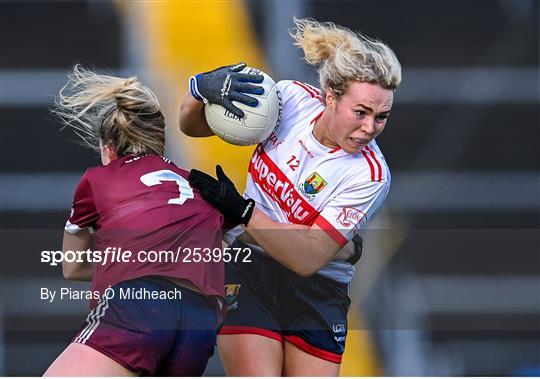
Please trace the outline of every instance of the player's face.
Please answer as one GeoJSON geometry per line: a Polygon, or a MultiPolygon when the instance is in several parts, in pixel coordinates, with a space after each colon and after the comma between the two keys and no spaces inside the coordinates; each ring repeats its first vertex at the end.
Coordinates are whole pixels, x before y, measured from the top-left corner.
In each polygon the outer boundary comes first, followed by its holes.
{"type": "Polygon", "coordinates": [[[351,83],[345,93],[338,99],[333,98],[330,92],[330,99],[327,93],[327,106],[332,114],[331,121],[328,132],[331,139],[345,151],[349,153],[358,153],[361,149],[367,145],[383,131],[392,107],[393,99],[393,91],[383,88],[377,84],[356,81],[351,83]]]}

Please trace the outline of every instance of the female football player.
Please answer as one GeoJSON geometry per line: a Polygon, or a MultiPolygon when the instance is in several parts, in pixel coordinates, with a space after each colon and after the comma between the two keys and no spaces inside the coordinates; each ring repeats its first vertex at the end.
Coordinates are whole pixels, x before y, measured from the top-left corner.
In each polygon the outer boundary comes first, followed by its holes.
{"type": "MultiPolygon", "coordinates": [[[[251,264],[232,263],[226,266],[226,289],[228,312],[218,339],[218,345],[227,373],[234,376],[338,376],[347,332],[347,314],[350,303],[348,288],[355,268],[339,252],[371,219],[386,197],[390,186],[390,172],[375,139],[384,129],[392,107],[394,91],[401,81],[401,66],[393,51],[385,44],[331,23],[322,23],[309,19],[295,20],[296,28],[292,35],[297,45],[303,49],[307,63],[317,67],[321,89],[296,81],[280,81],[278,85],[283,101],[281,121],[269,138],[257,146],[249,164],[246,192],[241,196],[219,166],[215,169],[218,179],[196,170],[191,170],[190,179],[203,196],[224,214],[225,219],[239,226],[228,232],[229,243],[260,247],[251,264]]],[[[260,94],[260,87],[253,83],[246,84],[234,65],[194,76],[190,81],[191,94],[187,94],[181,106],[180,129],[190,136],[212,136],[204,117],[202,100],[220,104],[240,117],[242,113],[231,101],[254,105],[258,100],[249,94],[260,94]],[[226,80],[230,90],[224,94],[220,90],[226,80]]]]}
{"type": "Polygon", "coordinates": [[[63,274],[67,279],[93,281],[87,295],[91,301],[91,312],[72,342],[46,371],[45,376],[130,376],[141,375],[196,376],[202,374],[213,351],[221,312],[219,299],[223,298],[224,268],[219,256],[223,216],[194,190],[187,179],[188,173],[163,156],[165,145],[165,122],[156,96],[134,77],[127,79],[97,74],[76,65],[66,85],[60,92],[54,111],[66,126],[73,127],[86,144],[100,152],[103,166],[88,169],[77,186],[70,216],[64,228],[63,251],[84,251],[89,249],[95,252],[78,262],[63,262],[63,274]]]}

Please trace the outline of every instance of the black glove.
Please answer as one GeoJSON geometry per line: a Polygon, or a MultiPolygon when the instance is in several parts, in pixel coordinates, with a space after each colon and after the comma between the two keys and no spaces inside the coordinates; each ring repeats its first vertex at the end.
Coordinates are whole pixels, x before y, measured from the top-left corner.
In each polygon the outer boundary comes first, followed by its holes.
{"type": "Polygon", "coordinates": [[[346,260],[349,263],[353,265],[357,263],[361,257],[363,249],[363,239],[359,235],[355,235],[352,239],[352,241],[354,245],[354,254],[346,260]]]}
{"type": "Polygon", "coordinates": [[[244,117],[244,112],[233,104],[232,101],[236,101],[253,107],[257,105],[258,101],[256,98],[246,95],[246,93],[260,95],[264,94],[264,88],[251,83],[261,83],[264,79],[263,75],[251,73],[240,73],[246,66],[245,62],[234,65],[224,66],[209,72],[199,74],[190,78],[190,89],[191,93],[196,99],[205,103],[211,103],[221,105],[227,110],[240,118],[244,117]]]}
{"type": "Polygon", "coordinates": [[[203,198],[215,207],[225,216],[226,220],[231,222],[235,225],[248,223],[251,217],[255,205],[255,201],[251,199],[246,199],[241,196],[236,189],[233,183],[224,173],[220,165],[216,165],[217,180],[209,175],[196,169],[192,169],[188,177],[192,185],[200,191],[203,198]]]}

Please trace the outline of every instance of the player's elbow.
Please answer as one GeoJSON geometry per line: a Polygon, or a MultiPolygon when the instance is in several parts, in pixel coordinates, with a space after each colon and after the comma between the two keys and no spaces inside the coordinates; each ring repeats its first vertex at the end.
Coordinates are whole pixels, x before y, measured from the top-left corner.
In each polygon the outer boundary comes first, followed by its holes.
{"type": "Polygon", "coordinates": [[[63,267],[63,277],[68,280],[77,280],[78,276],[76,272],[70,268],[66,267],[63,267]]]}
{"type": "Polygon", "coordinates": [[[335,252],[328,253],[323,249],[310,249],[311,253],[308,259],[299,260],[295,267],[291,269],[295,272],[301,277],[306,278],[312,276],[316,274],[324,267],[325,267],[335,254],[335,252]]]}
{"type": "Polygon", "coordinates": [[[65,279],[70,280],[80,280],[81,274],[80,276],[80,271],[77,265],[65,263],[63,263],[62,268],[63,275],[65,279]]]}
{"type": "Polygon", "coordinates": [[[180,106],[179,119],[179,128],[181,132],[190,137],[206,137],[213,136],[214,134],[209,127],[204,114],[204,106],[202,102],[196,100],[188,93],[184,98],[180,106]]]}
{"type": "Polygon", "coordinates": [[[303,278],[307,278],[312,276],[316,274],[316,273],[323,267],[319,265],[307,264],[304,263],[294,267],[289,268],[296,273],[298,275],[303,278]]]}
{"type": "Polygon", "coordinates": [[[307,278],[312,276],[317,273],[318,270],[315,270],[303,269],[301,270],[297,270],[296,272],[299,276],[303,278],[307,278]]]}
{"type": "Polygon", "coordinates": [[[68,280],[81,281],[92,281],[93,271],[92,267],[87,264],[78,264],[68,263],[64,262],[62,266],[62,271],[64,278],[68,280]]]}
{"type": "Polygon", "coordinates": [[[188,136],[192,136],[193,132],[192,129],[187,121],[184,108],[184,105],[182,104],[179,115],[179,128],[182,133],[188,136]]]}
{"type": "Polygon", "coordinates": [[[321,252],[319,253],[314,253],[310,258],[309,263],[304,259],[301,264],[297,268],[293,269],[300,277],[306,278],[312,276],[316,274],[328,264],[331,259],[335,256],[336,253],[328,254],[321,252]]]}
{"type": "Polygon", "coordinates": [[[203,114],[194,116],[193,114],[189,114],[189,110],[184,112],[181,109],[179,117],[179,128],[182,133],[190,137],[206,137],[213,136],[214,134],[207,125],[206,121],[203,114]]]}

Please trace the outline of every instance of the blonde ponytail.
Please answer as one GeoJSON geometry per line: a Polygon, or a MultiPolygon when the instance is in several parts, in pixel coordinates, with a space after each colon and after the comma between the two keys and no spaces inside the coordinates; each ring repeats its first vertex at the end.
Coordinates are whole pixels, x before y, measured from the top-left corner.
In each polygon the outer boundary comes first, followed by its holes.
{"type": "Polygon", "coordinates": [[[356,81],[376,83],[384,88],[393,90],[397,88],[401,81],[401,66],[394,52],[383,42],[355,33],[348,29],[330,22],[322,23],[312,19],[294,19],[296,27],[291,33],[296,45],[303,49],[306,62],[311,65],[316,66],[318,70],[320,86],[323,91],[330,87],[339,98],[345,91],[350,81],[356,81]]]}
{"type": "Polygon", "coordinates": [[[56,100],[52,112],[61,119],[65,127],[72,127],[88,147],[99,150],[100,141],[106,144],[112,144],[116,149],[118,156],[150,153],[162,155],[164,151],[165,141],[165,125],[157,97],[150,89],[139,83],[136,77],[127,78],[121,78],[95,73],[76,64],[72,72],[68,74],[68,82],[61,90],[56,100]]]}

